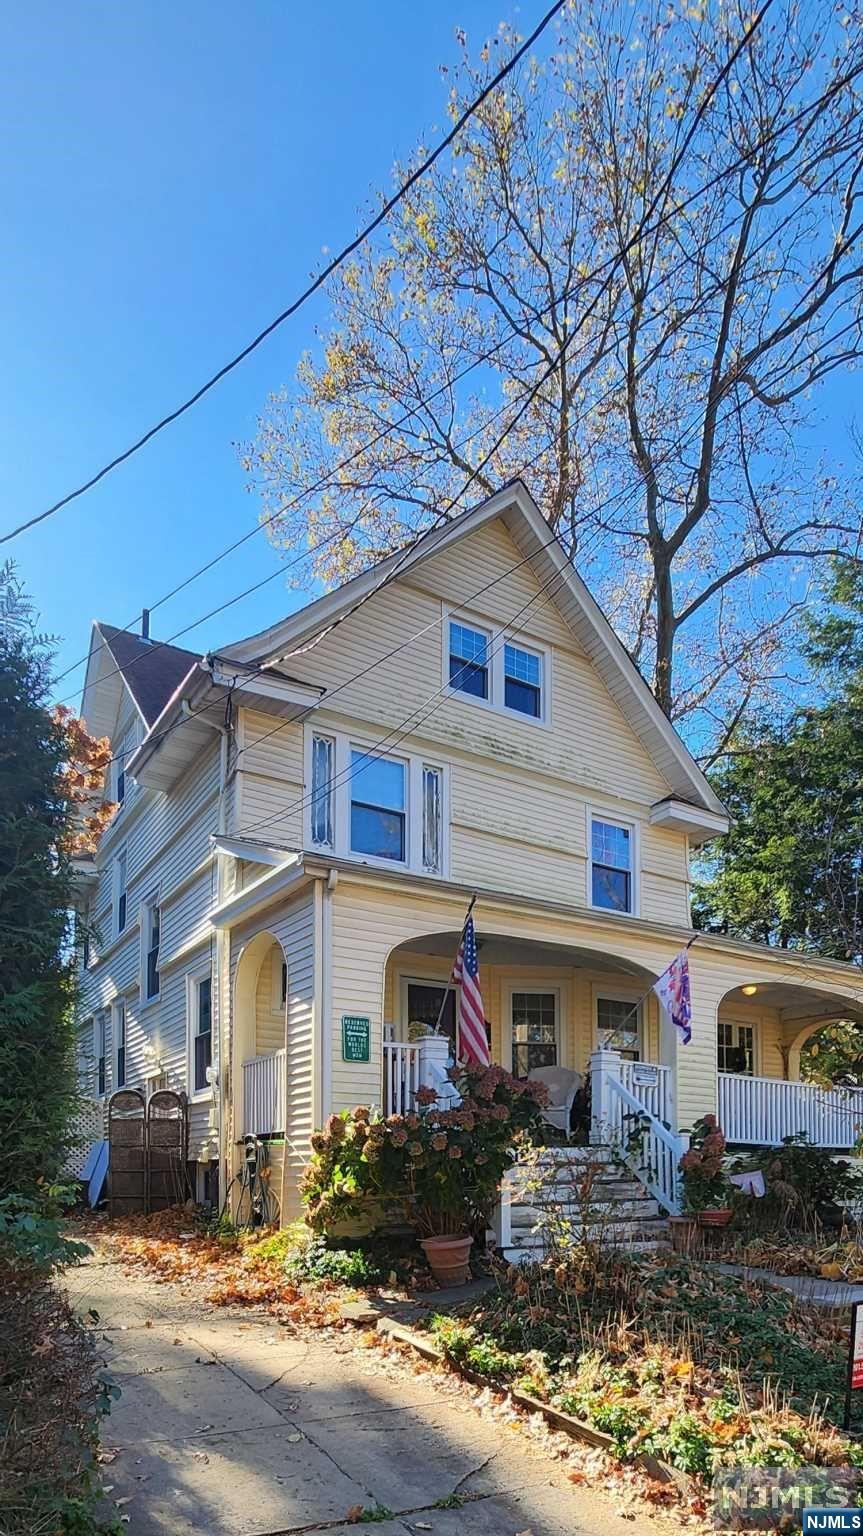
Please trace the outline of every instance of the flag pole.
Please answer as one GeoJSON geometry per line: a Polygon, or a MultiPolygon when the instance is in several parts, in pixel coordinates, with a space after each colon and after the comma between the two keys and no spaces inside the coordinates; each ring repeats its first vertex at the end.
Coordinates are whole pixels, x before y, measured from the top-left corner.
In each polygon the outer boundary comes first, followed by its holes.
{"type": "MultiPolygon", "coordinates": [[[[439,1034],[442,1020],[450,991],[452,987],[452,974],[453,966],[450,971],[436,1022],[433,1031],[435,1035],[439,1034]]],[[[475,892],[470,901],[463,923],[457,947],[456,960],[458,956],[458,949],[461,943],[467,923],[471,915],[477,900],[477,896],[475,892]]],[[[455,1027],[456,1033],[454,1042],[455,1058],[458,1062],[459,1031],[458,1010],[456,1005],[455,1016],[455,1027]]]]}
{"type": "MultiPolygon", "coordinates": [[[[674,960],[672,960],[659,975],[656,979],[636,1001],[628,1012],[609,1036],[603,1048],[608,1049],[613,1048],[612,1042],[618,1037],[632,1018],[637,1015],[639,1010],[652,993],[657,982],[662,979],[672,967],[674,960]]],[[[696,931],[678,954],[686,954],[700,936],[700,931],[696,931]]]]}

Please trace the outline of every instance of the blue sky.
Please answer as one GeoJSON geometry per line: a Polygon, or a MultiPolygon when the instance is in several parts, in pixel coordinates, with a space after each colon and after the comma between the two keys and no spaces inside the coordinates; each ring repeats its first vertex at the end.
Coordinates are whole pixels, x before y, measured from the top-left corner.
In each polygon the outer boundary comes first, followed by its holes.
{"type": "MultiPolygon", "coordinates": [[[[394,160],[443,129],[440,64],[456,60],[455,27],[464,26],[473,44],[493,33],[502,17],[531,26],[536,18],[498,0],[431,0],[311,6],[256,0],[246,7],[198,1],[62,5],[35,3],[5,10],[0,69],[0,198],[5,233],[0,294],[0,528],[8,529],[65,493],[200,383],[293,297],[322,256],[352,236],[371,191],[388,184],[394,160]]],[[[246,490],[234,444],[250,436],[267,391],[288,382],[326,309],[312,302],[185,418],[87,495],[8,547],[48,629],[60,637],[58,671],[85,654],[92,617],[121,624],[257,521],[258,503],[246,490]]],[[[153,617],[153,634],[162,639],[278,565],[265,534],[261,534],[153,617]]],[[[181,642],[196,649],[267,625],[301,599],[279,579],[181,642]]],[[[57,689],[63,695],[81,682],[81,668],[57,689]]]]}

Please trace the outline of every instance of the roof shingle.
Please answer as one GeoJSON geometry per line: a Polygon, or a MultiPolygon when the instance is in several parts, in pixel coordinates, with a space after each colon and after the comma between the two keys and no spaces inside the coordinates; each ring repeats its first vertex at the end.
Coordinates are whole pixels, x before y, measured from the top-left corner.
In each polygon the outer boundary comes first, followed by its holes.
{"type": "Polygon", "coordinates": [[[162,642],[147,640],[138,635],[99,621],[98,627],[118,669],[122,674],[149,729],[181,682],[201,658],[198,654],[162,642]]]}

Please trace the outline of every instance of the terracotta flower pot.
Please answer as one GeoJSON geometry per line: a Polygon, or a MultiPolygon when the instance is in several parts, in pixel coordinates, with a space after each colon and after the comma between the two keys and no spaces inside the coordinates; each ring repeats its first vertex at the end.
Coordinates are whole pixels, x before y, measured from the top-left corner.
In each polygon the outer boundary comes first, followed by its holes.
{"type": "Polygon", "coordinates": [[[434,1277],[442,1287],[463,1285],[467,1280],[469,1273],[469,1258],[473,1239],[470,1235],[458,1237],[433,1237],[421,1240],[421,1244],[434,1277]]]}
{"type": "Polygon", "coordinates": [[[699,1225],[711,1227],[724,1227],[731,1221],[732,1215],[731,1209],[706,1209],[699,1212],[697,1218],[699,1225]]]}

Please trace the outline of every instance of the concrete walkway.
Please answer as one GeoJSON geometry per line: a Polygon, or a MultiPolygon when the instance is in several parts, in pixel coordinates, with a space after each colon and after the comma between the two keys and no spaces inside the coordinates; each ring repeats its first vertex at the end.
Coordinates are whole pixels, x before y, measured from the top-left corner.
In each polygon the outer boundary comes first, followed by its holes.
{"type": "Polygon", "coordinates": [[[863,1301],[863,1284],[846,1281],[835,1281],[807,1275],[784,1275],[762,1268],[735,1264],[715,1263],[714,1267],[724,1274],[741,1276],[750,1281],[755,1281],[790,1292],[806,1303],[825,1308],[847,1308],[855,1302],[863,1301]]]}
{"type": "MultiPolygon", "coordinates": [[[[357,1334],[297,1336],[262,1314],[207,1306],[195,1294],[125,1273],[117,1264],[95,1257],[67,1277],[70,1294],[82,1315],[95,1308],[109,1374],[123,1391],[104,1428],[104,1482],[133,1536],[280,1536],[303,1531],[393,1536],[429,1531],[442,1536],[631,1536],[634,1516],[610,1494],[571,1484],[562,1470],[519,1428],[482,1413],[455,1380],[360,1346],[357,1334]],[[357,1517],[360,1510],[378,1512],[374,1521],[357,1517]]],[[[668,1521],[652,1522],[638,1513],[638,1531],[669,1531],[668,1521]]]]}

